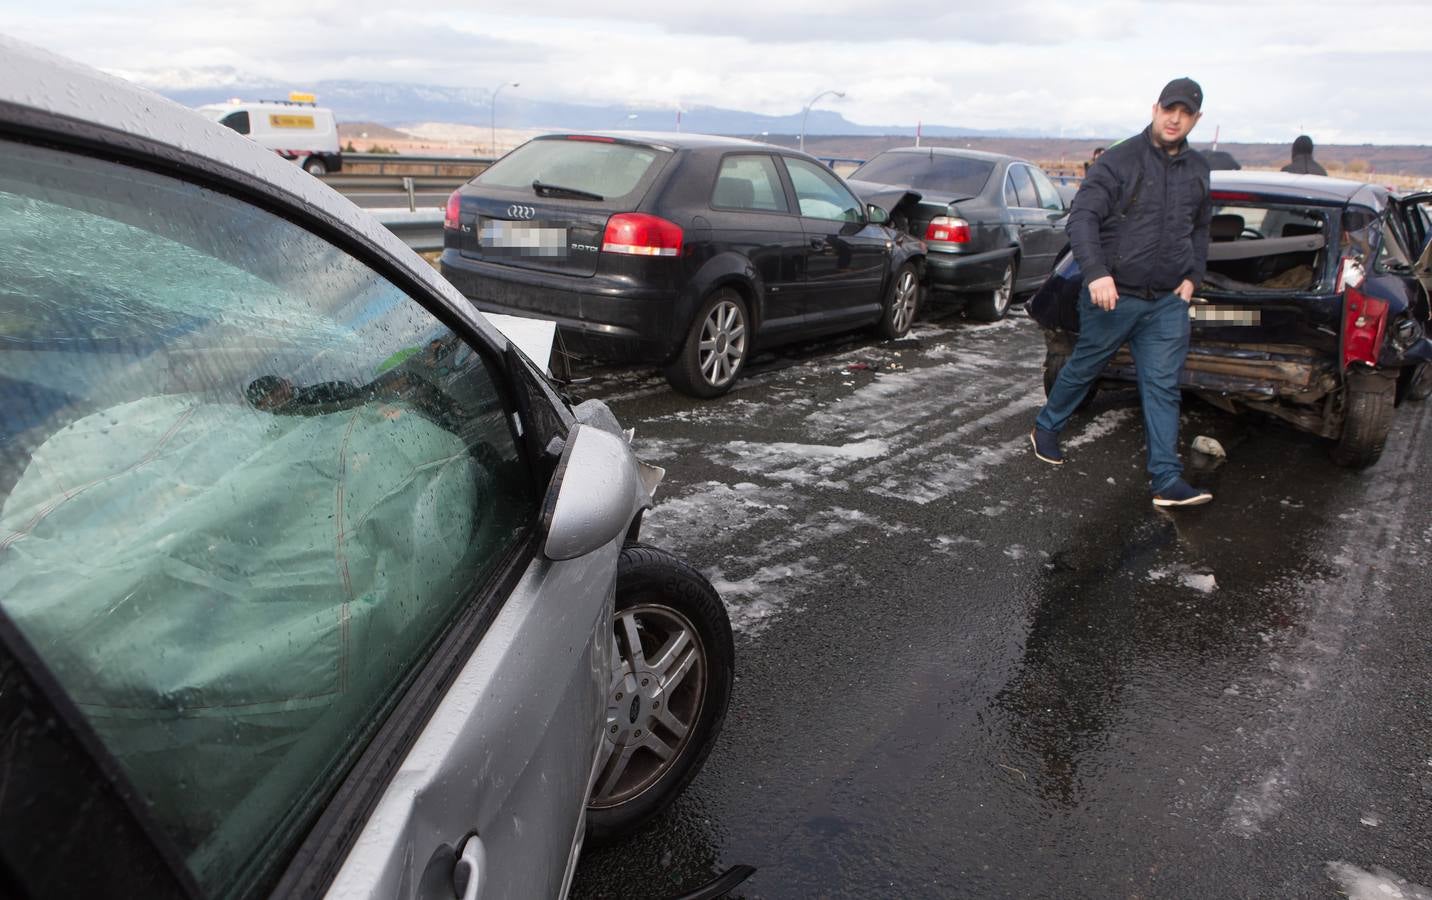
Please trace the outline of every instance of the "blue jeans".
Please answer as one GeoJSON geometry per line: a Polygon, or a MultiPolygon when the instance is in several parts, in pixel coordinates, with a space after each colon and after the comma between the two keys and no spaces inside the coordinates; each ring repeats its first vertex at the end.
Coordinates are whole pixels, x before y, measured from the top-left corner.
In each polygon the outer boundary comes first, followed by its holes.
{"type": "Polygon", "coordinates": [[[1114,353],[1127,341],[1134,359],[1145,424],[1151,489],[1155,494],[1167,488],[1180,478],[1183,469],[1178,455],[1178,432],[1180,408],[1179,375],[1188,353],[1190,330],[1188,306],[1178,295],[1171,293],[1147,300],[1131,296],[1120,296],[1113,311],[1096,308],[1085,284],[1078,299],[1080,331],[1073,353],[1062,369],[1035,423],[1039,428],[1055,432],[1062,429],[1114,353]]]}

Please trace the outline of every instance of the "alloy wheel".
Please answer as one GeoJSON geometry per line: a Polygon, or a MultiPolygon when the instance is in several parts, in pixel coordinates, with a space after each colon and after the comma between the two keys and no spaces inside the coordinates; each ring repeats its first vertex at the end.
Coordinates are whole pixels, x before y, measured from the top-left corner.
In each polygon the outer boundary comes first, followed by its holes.
{"type": "Polygon", "coordinates": [[[706,653],[699,634],[691,622],[679,612],[663,605],[637,605],[617,613],[613,643],[613,673],[608,692],[607,721],[590,808],[605,808],[629,802],[655,785],[680,760],[701,715],[707,675],[706,653]]]}
{"type": "Polygon", "coordinates": [[[997,317],[1002,317],[1008,309],[1013,294],[1014,266],[1011,262],[1006,268],[1003,279],[999,287],[994,291],[993,298],[994,311],[997,317]]]}
{"type": "Polygon", "coordinates": [[[897,283],[892,301],[892,330],[897,333],[904,333],[911,326],[915,313],[918,300],[918,280],[913,270],[905,269],[901,274],[897,283]]]}
{"type": "Polygon", "coordinates": [[[698,347],[698,363],[702,378],[713,387],[721,387],[732,381],[744,358],[747,344],[746,326],[741,308],[734,301],[722,300],[713,307],[702,325],[698,347]]]}

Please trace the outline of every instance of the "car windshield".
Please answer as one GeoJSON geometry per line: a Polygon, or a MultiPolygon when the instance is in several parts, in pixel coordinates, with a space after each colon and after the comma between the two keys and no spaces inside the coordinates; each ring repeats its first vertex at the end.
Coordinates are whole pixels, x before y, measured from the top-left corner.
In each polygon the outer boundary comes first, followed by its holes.
{"type": "Polygon", "coordinates": [[[657,149],[604,140],[570,139],[538,139],[519,147],[477,176],[475,183],[490,186],[531,189],[536,182],[549,188],[584,193],[607,199],[625,198],[633,194],[668,153],[657,149]]]}
{"type": "Polygon", "coordinates": [[[850,179],[884,184],[905,185],[913,188],[970,197],[978,195],[983,189],[994,169],[994,164],[988,161],[931,152],[926,153],[906,152],[882,153],[851,174],[850,179]]]}

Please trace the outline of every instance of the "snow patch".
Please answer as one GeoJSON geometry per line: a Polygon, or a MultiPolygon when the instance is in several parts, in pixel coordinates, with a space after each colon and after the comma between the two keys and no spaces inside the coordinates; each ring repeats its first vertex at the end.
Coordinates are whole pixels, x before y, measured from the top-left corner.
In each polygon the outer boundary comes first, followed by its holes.
{"type": "Polygon", "coordinates": [[[1326,863],[1326,870],[1329,878],[1338,884],[1342,892],[1351,900],[1432,900],[1432,889],[1416,884],[1380,866],[1376,866],[1369,872],[1347,862],[1334,861],[1326,863]]]}
{"type": "Polygon", "coordinates": [[[1192,571],[1182,564],[1150,570],[1148,574],[1148,580],[1155,582],[1172,581],[1179,583],[1188,588],[1207,594],[1211,593],[1217,589],[1216,577],[1210,573],[1201,573],[1192,571]]]}
{"type": "Polygon", "coordinates": [[[791,595],[800,589],[800,585],[791,583],[793,579],[803,579],[810,575],[820,563],[814,558],[807,558],[795,563],[763,567],[744,579],[734,580],[726,578],[722,570],[714,569],[706,573],[708,579],[721,597],[727,609],[733,630],[748,636],[756,636],[768,626],[773,618],[791,606],[791,595]]]}

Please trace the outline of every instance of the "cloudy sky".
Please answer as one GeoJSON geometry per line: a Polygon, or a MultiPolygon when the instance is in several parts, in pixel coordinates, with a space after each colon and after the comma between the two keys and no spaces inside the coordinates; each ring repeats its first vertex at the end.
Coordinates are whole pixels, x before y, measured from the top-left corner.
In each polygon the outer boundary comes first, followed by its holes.
{"type": "Polygon", "coordinates": [[[1361,4],[1300,0],[945,0],[921,4],[844,0],[625,0],[621,2],[503,2],[272,0],[135,0],[131,2],[0,0],[0,32],[154,86],[196,86],[227,77],[250,76],[301,85],[337,78],[486,88],[516,80],[523,98],[655,109],[713,105],[768,114],[796,114],[821,90],[843,90],[845,98],[824,97],[819,104],[861,124],[911,127],[918,122],[989,129],[1032,128],[1065,135],[1120,135],[1141,128],[1161,85],[1172,76],[1191,75],[1204,85],[1206,117],[1193,138],[1235,141],[1285,141],[1305,130],[1322,143],[1432,143],[1432,0],[1369,0],[1361,4]]]}

